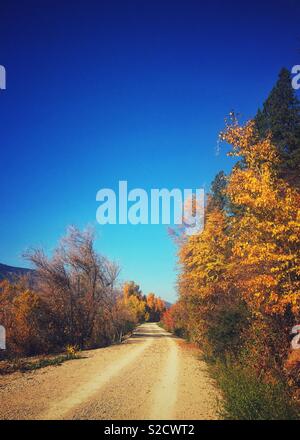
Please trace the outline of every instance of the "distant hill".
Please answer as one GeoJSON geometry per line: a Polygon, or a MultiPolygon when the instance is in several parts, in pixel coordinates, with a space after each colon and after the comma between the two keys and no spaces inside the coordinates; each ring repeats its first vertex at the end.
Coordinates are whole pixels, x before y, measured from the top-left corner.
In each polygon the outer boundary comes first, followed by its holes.
{"type": "Polygon", "coordinates": [[[164,300],[166,308],[167,309],[169,309],[173,304],[169,302],[165,301],[164,300]]]}
{"type": "Polygon", "coordinates": [[[32,275],[34,274],[34,270],[26,268],[15,267],[6,265],[0,263],[0,281],[4,279],[9,279],[7,280],[12,281],[16,279],[17,277],[27,275],[32,275]]]}

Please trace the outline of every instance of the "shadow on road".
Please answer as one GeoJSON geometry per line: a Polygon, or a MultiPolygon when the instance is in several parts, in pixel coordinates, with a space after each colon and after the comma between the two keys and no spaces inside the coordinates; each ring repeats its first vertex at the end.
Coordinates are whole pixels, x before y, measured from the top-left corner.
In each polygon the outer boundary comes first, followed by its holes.
{"type": "Polygon", "coordinates": [[[148,324],[143,324],[135,330],[131,337],[132,338],[149,338],[147,337],[156,338],[175,338],[172,334],[167,332],[163,329],[158,327],[158,325],[154,323],[150,323],[148,324]]]}

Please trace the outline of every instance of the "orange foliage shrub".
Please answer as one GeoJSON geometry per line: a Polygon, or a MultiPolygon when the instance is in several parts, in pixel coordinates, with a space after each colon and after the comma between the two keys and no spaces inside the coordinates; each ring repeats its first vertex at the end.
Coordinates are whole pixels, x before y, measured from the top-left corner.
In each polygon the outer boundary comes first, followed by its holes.
{"type": "Polygon", "coordinates": [[[51,344],[50,329],[50,313],[45,303],[38,294],[25,288],[22,282],[13,285],[6,281],[0,282],[0,321],[6,329],[7,345],[7,350],[8,354],[17,354],[28,355],[45,352],[49,350],[51,344]]]}

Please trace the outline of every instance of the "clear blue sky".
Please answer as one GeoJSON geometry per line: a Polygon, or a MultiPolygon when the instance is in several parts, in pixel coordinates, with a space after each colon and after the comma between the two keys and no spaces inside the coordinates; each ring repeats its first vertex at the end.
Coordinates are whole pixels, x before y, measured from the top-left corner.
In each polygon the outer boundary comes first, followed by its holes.
{"type": "MultiPolygon", "coordinates": [[[[83,228],[86,224],[96,225],[95,215],[98,204],[95,199],[97,190],[104,187],[116,188],[119,180],[128,180],[130,188],[209,188],[210,181],[220,169],[230,170],[231,162],[223,151],[216,155],[217,137],[225,116],[233,109],[247,118],[254,115],[273,85],[282,66],[290,67],[300,63],[299,1],[216,1],[204,3],[199,1],[133,0],[20,1],[2,0],[0,10],[0,63],[7,69],[7,91],[0,91],[0,134],[1,156],[0,191],[1,202],[0,235],[0,262],[13,265],[26,265],[20,255],[29,246],[43,246],[50,253],[70,223],[83,228]]],[[[97,250],[120,263],[122,269],[121,278],[137,280],[145,293],[153,291],[172,302],[175,297],[176,263],[175,248],[164,226],[111,226],[97,227],[97,250]]]]}

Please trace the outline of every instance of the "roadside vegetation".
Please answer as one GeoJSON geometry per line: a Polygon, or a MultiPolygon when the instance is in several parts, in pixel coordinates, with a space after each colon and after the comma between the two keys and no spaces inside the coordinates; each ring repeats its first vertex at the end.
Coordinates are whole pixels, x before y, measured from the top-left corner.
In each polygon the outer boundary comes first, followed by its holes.
{"type": "Polygon", "coordinates": [[[161,315],[165,310],[165,303],[153,293],[144,296],[137,284],[130,282],[120,285],[118,281],[119,269],[117,265],[97,253],[94,248],[94,234],[90,231],[80,231],[72,226],[50,258],[42,249],[31,250],[25,256],[33,265],[35,270],[33,279],[19,278],[13,283],[5,280],[0,283],[0,323],[6,328],[7,350],[0,350],[0,360],[10,360],[12,365],[20,365],[20,369],[31,369],[53,364],[59,364],[64,361],[78,357],[77,351],[105,346],[119,342],[140,323],[146,321],[159,321],[161,315]],[[50,359],[41,358],[37,363],[17,362],[16,358],[51,353],[60,355],[50,359]]]}
{"type": "Polygon", "coordinates": [[[46,355],[35,357],[24,358],[16,357],[12,359],[8,359],[0,361],[0,374],[3,375],[12,373],[16,371],[26,372],[27,371],[34,371],[38,369],[43,368],[50,366],[58,366],[67,361],[82,358],[81,354],[76,352],[73,353],[67,352],[56,355],[46,355]]]}
{"type": "Polygon", "coordinates": [[[232,112],[220,139],[230,145],[229,155],[239,158],[230,174],[219,173],[211,185],[211,191],[206,202],[204,232],[191,236],[185,235],[183,231],[173,231],[177,241],[180,272],[178,279],[179,301],[163,315],[163,324],[166,329],[186,338],[200,346],[213,374],[224,394],[223,417],[230,419],[299,419],[300,385],[300,350],[290,351],[290,333],[293,326],[300,323],[300,104],[291,85],[290,73],[283,68],[278,81],[264,105],[253,120],[241,124],[232,112]]]}

